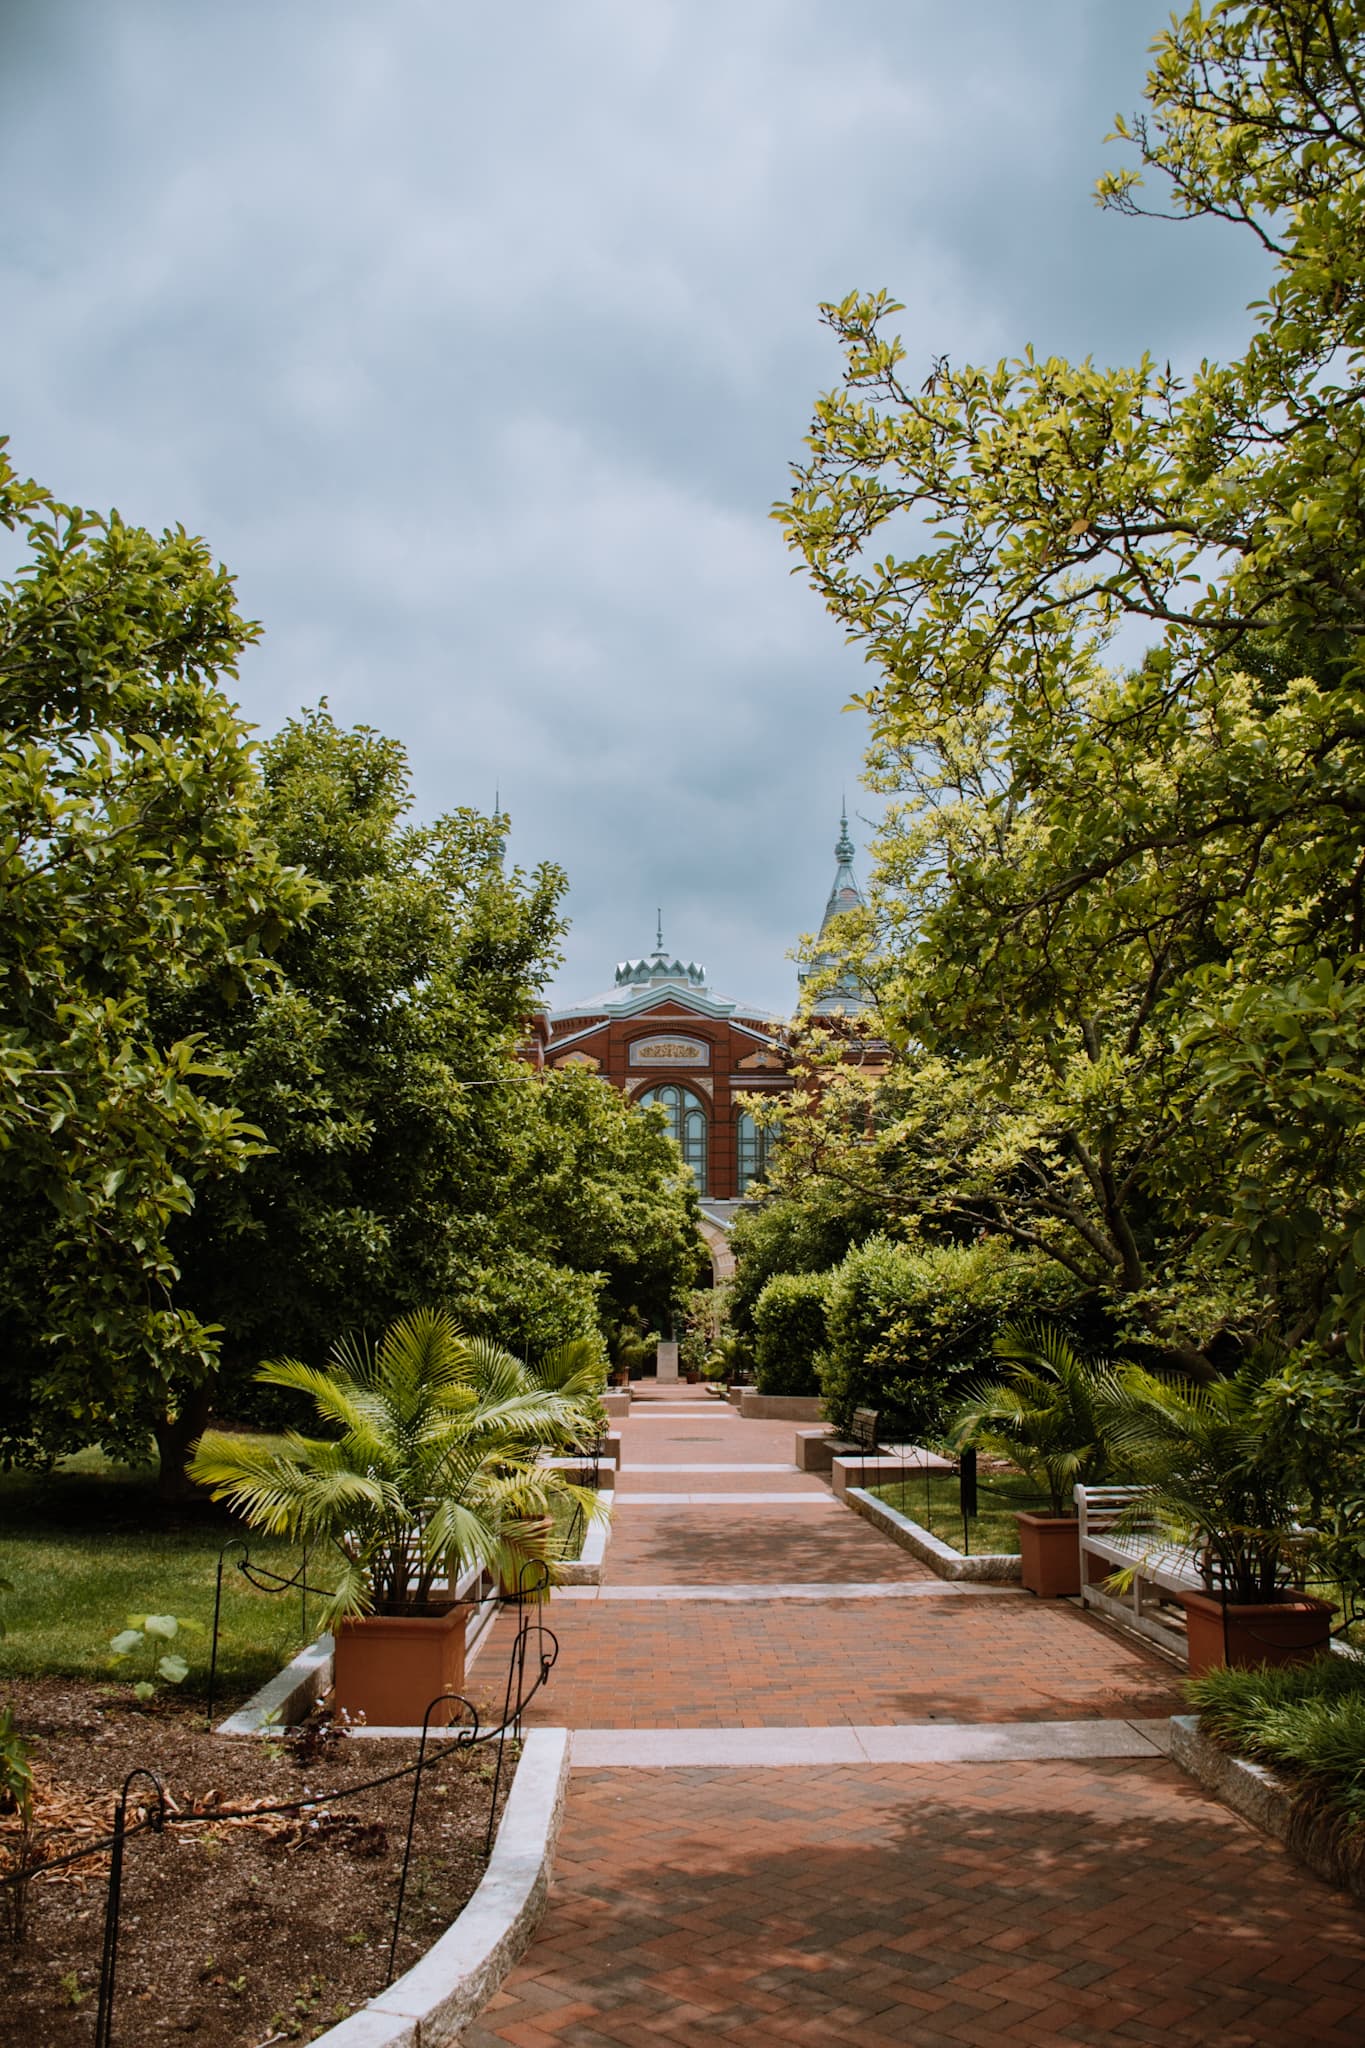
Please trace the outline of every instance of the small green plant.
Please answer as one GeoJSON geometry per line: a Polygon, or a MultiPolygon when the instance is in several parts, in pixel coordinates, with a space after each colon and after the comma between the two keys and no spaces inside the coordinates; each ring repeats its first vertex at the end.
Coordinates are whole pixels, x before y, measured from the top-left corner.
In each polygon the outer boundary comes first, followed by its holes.
{"type": "Polygon", "coordinates": [[[144,1704],[156,1696],[159,1681],[169,1685],[180,1685],[189,1674],[189,1662],[178,1652],[167,1647],[184,1633],[199,1632],[201,1625],[195,1621],[167,1614],[129,1615],[127,1627],[111,1639],[112,1662],[116,1667],[137,1658],[143,1660],[146,1673],[133,1684],[134,1697],[144,1704]]]}
{"type": "Polygon", "coordinates": [[[0,1712],[0,1813],[18,1813],[27,1821],[31,1814],[33,1778],[29,1744],[14,1728],[11,1708],[7,1704],[0,1712]]]}
{"type": "Polygon", "coordinates": [[[80,1985],[76,1970],[69,1970],[59,1978],[58,1985],[64,2001],[69,2007],[76,2009],[80,2007],[89,1995],[80,1985]]]}

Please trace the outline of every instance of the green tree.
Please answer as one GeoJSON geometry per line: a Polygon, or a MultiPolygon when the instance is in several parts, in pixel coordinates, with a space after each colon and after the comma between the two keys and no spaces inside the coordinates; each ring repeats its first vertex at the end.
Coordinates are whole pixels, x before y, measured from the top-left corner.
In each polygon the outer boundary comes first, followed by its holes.
{"type": "Polygon", "coordinates": [[[502,851],[507,821],[460,810],[423,827],[406,822],[411,799],[405,750],[370,729],[341,729],[324,707],[290,723],[263,749],[260,817],[284,855],[326,883],[327,903],[280,951],[283,980],[248,1003],[225,1006],[211,983],[184,994],[186,1018],[216,1043],[231,1101],[260,1128],[270,1148],[233,1182],[211,1185],[176,1230],[184,1296],[225,1330],[220,1384],[202,1383],[161,1439],[168,1467],[203,1426],[210,1396],[220,1409],[252,1412],[252,1370],[264,1355],[322,1356],[349,1330],[373,1329],[437,1303],[465,1328],[529,1353],[595,1331],[605,1296],[650,1303],[690,1277],[695,1213],[665,1135],[590,1075],[538,1074],[516,1054],[561,933],[559,870],[507,871],[502,851]]]}
{"type": "Polygon", "coordinates": [[[259,1132],[218,1093],[216,1068],[194,1033],[162,1030],[154,1013],[158,991],[211,982],[223,1003],[248,1002],[278,978],[271,956],[317,903],[321,892],[283,858],[255,815],[256,778],[245,729],[222,685],[256,630],[237,613],[230,578],[183,529],[160,536],[64,504],[15,473],[0,442],[0,519],[25,550],[17,574],[0,588],[0,1363],[5,1394],[0,1446],[8,1453],[135,1436],[213,1367],[216,1331],[178,1297],[171,1231],[201,1185],[237,1174],[260,1150],[259,1132]]]}
{"type": "MultiPolygon", "coordinates": [[[[937,362],[924,382],[906,377],[885,293],[824,309],[846,350],[845,385],[819,402],[808,460],[781,515],[826,602],[873,662],[871,780],[893,797],[878,847],[878,879],[857,972],[879,990],[905,1110],[882,1128],[939,1142],[903,1147],[955,1214],[1044,1250],[1110,1294],[1129,1330],[1202,1375],[1259,1332],[1330,1338],[1341,1323],[1360,1356],[1351,1092],[1363,1085],[1351,1005],[1341,993],[1321,1000],[1306,1062],[1294,1034],[1321,989],[1351,979],[1362,941],[1360,643],[1365,627],[1365,536],[1361,511],[1365,11],[1334,0],[1237,4],[1188,11],[1158,44],[1143,118],[1120,126],[1183,215],[1237,221],[1265,247],[1270,284],[1245,355],[1182,380],[1149,358],[1117,370],[1032,356],[986,369],[937,362]],[[1128,674],[1105,666],[1115,633],[1141,626],[1152,645],[1128,674]],[[1289,1102],[1319,1143],[1316,1179],[1285,1122],[1289,1102]],[[1280,1202],[1293,1181],[1307,1213],[1288,1244],[1280,1202]],[[1251,1075],[1275,1077],[1258,1103],[1251,1075]]],[[[1125,171],[1101,183],[1104,203],[1132,211],[1142,174],[1125,171]]]]}

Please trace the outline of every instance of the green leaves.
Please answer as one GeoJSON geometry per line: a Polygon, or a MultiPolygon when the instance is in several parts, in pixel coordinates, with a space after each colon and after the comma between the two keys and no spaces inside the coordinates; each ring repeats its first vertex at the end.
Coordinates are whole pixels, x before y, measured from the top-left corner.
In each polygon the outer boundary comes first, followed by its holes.
{"type": "Polygon", "coordinates": [[[149,1675],[138,1679],[133,1686],[134,1697],[144,1704],[155,1698],[157,1678],[167,1684],[180,1685],[189,1674],[189,1662],[179,1651],[168,1651],[163,1647],[185,1633],[202,1633],[202,1625],[193,1619],[166,1614],[129,1615],[126,1627],[110,1640],[112,1663],[117,1667],[131,1659],[141,1657],[149,1675]]]}
{"type": "Polygon", "coordinates": [[[204,1089],[219,1073],[191,1035],[162,1031],[154,1015],[156,992],[213,973],[248,987],[268,978],[266,939],[302,916],[318,895],[260,833],[254,812],[255,776],[245,730],[221,684],[256,631],[236,613],[229,577],[183,529],[160,536],[60,504],[15,476],[0,442],[0,519],[27,543],[27,555],[0,597],[0,1298],[10,1372],[3,1434],[11,1451],[94,1437],[141,1447],[149,1418],[165,1408],[168,1381],[200,1379],[213,1351],[213,1331],[169,1301],[176,1270],[166,1242],[170,1220],[190,1208],[197,1176],[236,1172],[256,1149],[256,1133],[204,1089]]]}
{"type": "Polygon", "coordinates": [[[190,1468],[192,1477],[232,1504],[252,1525],[311,1541],[324,1539],[340,1554],[341,1572],[327,1617],[427,1604],[438,1580],[452,1588],[467,1564],[509,1565],[515,1523],[549,1513],[555,1499],[580,1499],[555,1471],[536,1462],[542,1450],[567,1450],[594,1430],[604,1369],[600,1350],[558,1351],[542,1374],[486,1340],[468,1340],[445,1313],[421,1311],[395,1322],[374,1349],[353,1341],[337,1346],[326,1374],[293,1362],[264,1368],[261,1378],[311,1393],[318,1413],[340,1433],[316,1439],[294,1434],[273,1438],[205,1431],[190,1468]]]}

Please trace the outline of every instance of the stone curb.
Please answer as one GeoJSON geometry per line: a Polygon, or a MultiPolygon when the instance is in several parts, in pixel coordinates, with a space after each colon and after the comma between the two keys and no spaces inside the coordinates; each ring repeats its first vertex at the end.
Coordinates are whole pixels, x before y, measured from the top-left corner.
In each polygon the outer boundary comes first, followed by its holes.
{"type": "Polygon", "coordinates": [[[302,1650],[239,1709],[218,1725],[216,1734],[228,1736],[257,1736],[293,1725],[305,1719],[318,1697],[331,1686],[333,1666],[333,1637],[326,1632],[302,1650]]]}
{"type": "Polygon", "coordinates": [[[571,1763],[568,1730],[540,1729],[527,1734],[488,1868],[472,1898],[443,1935],[411,1969],[346,2020],[317,2037],[314,2048],[440,2048],[457,2040],[498,1988],[529,1943],[545,1907],[571,1763]]]}
{"type": "Polygon", "coordinates": [[[600,1518],[588,1524],[579,1559],[562,1561],[558,1568],[558,1583],[567,1586],[597,1585],[602,1582],[606,1553],[612,1533],[615,1489],[603,1489],[598,1496],[606,1511],[600,1518]]]}
{"type": "Polygon", "coordinates": [[[1365,1900],[1365,1874],[1350,1869],[1336,1851],[1334,1843],[1301,1823],[1290,1786],[1267,1766],[1231,1755],[1201,1733],[1196,1715],[1172,1716],[1170,1757],[1231,1811],[1285,1846],[1289,1853],[1325,1882],[1365,1900]]]}
{"type": "Polygon", "coordinates": [[[898,1546],[928,1566],[938,1576],[944,1580],[1013,1583],[1021,1578],[1021,1560],[1017,1555],[988,1553],[966,1558],[863,1488],[851,1487],[841,1496],[845,1505],[892,1539],[898,1546]]]}

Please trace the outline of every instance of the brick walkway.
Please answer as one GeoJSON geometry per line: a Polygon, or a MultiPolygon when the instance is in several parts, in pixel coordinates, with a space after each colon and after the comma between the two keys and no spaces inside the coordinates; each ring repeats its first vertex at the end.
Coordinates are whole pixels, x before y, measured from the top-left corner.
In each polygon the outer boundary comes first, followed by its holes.
{"type": "MultiPolygon", "coordinates": [[[[574,1771],[549,1909],[535,1942],[465,2038],[467,2048],[630,2048],[719,2041],[768,2044],[1010,2044],[1010,2048],[1109,2048],[1109,2044],[1359,2044],[1365,2039],[1365,1922],[1350,1901],[1309,1876],[1159,1757],[1098,1755],[1045,1760],[582,1769],[574,1771]]],[[[1066,1723],[1086,1745],[1086,1729],[1179,1708],[1178,1673],[1066,1605],[1007,1591],[987,1597],[821,1598],[818,1588],[887,1580],[915,1596],[918,1567],[846,1510],[767,1504],[703,1509],[629,1504],[635,1492],[701,1491],[702,1474],[640,1474],[619,1493],[608,1598],[555,1604],[563,1653],[533,1720],[610,1731],[1066,1723]],[[811,1580],[811,1599],[671,1597],[691,1543],[692,1590],[811,1580]]],[[[625,1464],[779,1463],[793,1430],[705,1410],[631,1420],[625,1431],[625,1464]]],[[[591,1740],[592,1761],[618,1763],[606,1733],[591,1740]]],[[[774,1491],[807,1491],[789,1468],[774,1491]]],[[[499,1641],[474,1672],[501,1668],[499,1641]]],[[[736,1469],[731,1492],[759,1491],[736,1469]]]]}

